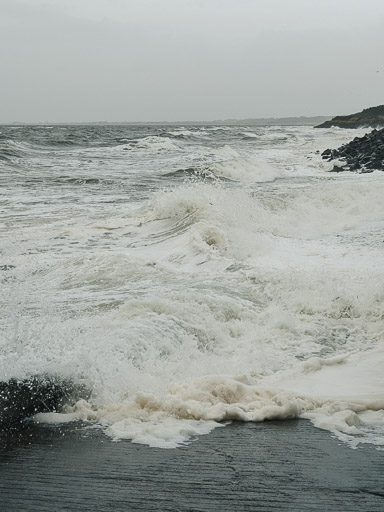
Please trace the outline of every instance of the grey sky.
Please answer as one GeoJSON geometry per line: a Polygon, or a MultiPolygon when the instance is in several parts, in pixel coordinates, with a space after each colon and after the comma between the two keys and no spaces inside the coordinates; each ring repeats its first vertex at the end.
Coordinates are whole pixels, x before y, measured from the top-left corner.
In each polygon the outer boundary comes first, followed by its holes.
{"type": "Polygon", "coordinates": [[[195,120],[349,113],[370,106],[384,103],[384,0],[0,0],[0,122],[76,121],[195,120]]]}

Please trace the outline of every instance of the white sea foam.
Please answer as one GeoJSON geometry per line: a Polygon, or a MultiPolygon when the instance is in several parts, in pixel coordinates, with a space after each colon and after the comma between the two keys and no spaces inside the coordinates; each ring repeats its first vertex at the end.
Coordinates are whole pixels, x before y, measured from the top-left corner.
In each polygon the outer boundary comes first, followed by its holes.
{"type": "Polygon", "coordinates": [[[235,158],[218,162],[213,164],[209,167],[217,176],[221,176],[232,180],[246,182],[262,182],[271,181],[283,175],[283,173],[266,162],[248,158],[235,158]]]}
{"type": "Polygon", "coordinates": [[[179,129],[177,130],[171,131],[168,133],[174,136],[193,136],[195,132],[189,130],[183,129],[179,129]]]}
{"type": "Polygon", "coordinates": [[[253,132],[251,132],[247,131],[242,133],[245,137],[252,138],[258,138],[261,136],[253,132]]]}
{"type": "MultiPolygon", "coordinates": [[[[171,386],[168,392],[160,395],[155,393],[139,393],[130,399],[95,410],[84,400],[79,401],[69,412],[69,419],[96,420],[107,427],[106,433],[112,437],[131,439],[135,442],[166,448],[173,448],[185,442],[193,435],[207,433],[224,421],[232,420],[243,421],[262,421],[275,419],[308,418],[318,427],[329,430],[344,439],[343,434],[354,435],[365,434],[361,427],[384,425],[383,371],[384,353],[381,348],[369,352],[325,360],[314,358],[299,364],[288,371],[278,372],[271,377],[262,378],[258,380],[247,377],[207,376],[185,384],[171,386]]],[[[52,422],[68,421],[64,415],[38,414],[36,420],[52,422]]],[[[378,435],[375,444],[382,445],[383,441],[378,435]]]]}
{"type": "Polygon", "coordinates": [[[352,135],[341,131],[312,132],[309,128],[259,128],[267,145],[244,139],[244,128],[218,128],[205,137],[173,139],[125,129],[111,146],[45,153],[39,150],[39,165],[33,166],[18,185],[16,172],[6,186],[12,203],[1,227],[1,262],[0,373],[3,379],[49,373],[85,385],[91,392],[89,400],[72,403],[65,414],[38,415],[37,421],[61,422],[81,419],[100,423],[111,438],[125,438],[152,446],[175,447],[230,420],[257,421],[272,418],[304,417],[354,446],[368,441],[379,446],[383,443],[382,352],[384,306],[382,229],[384,224],[382,175],[330,175],[316,150],[339,145],[352,135]],[[221,182],[173,181],[173,170],[200,167],[230,180],[221,182]],[[79,160],[85,172],[102,180],[98,186],[52,180],[52,176],[70,177],[79,170],[79,160]],[[30,187],[39,186],[38,197],[30,187]]]}
{"type": "Polygon", "coordinates": [[[171,138],[167,137],[152,136],[148,136],[130,142],[126,144],[120,145],[111,149],[116,149],[120,150],[122,149],[137,150],[155,152],[167,151],[178,150],[178,146],[173,142],[171,138]]]}
{"type": "Polygon", "coordinates": [[[219,131],[229,131],[233,130],[233,128],[228,126],[216,126],[214,127],[209,127],[205,130],[210,131],[214,131],[212,132],[219,131]]]}
{"type": "Polygon", "coordinates": [[[234,148],[226,144],[226,145],[221,146],[217,147],[210,151],[213,154],[219,157],[220,158],[226,159],[231,158],[235,158],[240,157],[240,153],[234,148]]]}

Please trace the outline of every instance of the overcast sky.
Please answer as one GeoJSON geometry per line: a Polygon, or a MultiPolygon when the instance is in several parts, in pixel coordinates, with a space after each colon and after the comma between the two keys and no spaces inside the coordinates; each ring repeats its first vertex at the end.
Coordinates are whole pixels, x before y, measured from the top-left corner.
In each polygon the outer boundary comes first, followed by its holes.
{"type": "Polygon", "coordinates": [[[0,0],[0,122],[23,121],[27,122],[112,121],[210,120],[232,118],[332,115],[355,112],[365,107],[384,103],[384,0],[0,0]]]}

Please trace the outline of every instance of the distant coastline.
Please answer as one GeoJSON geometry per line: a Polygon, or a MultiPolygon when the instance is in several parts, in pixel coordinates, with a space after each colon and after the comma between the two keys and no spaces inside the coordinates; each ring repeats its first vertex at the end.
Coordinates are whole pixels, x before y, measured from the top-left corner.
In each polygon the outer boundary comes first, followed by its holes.
{"type": "Polygon", "coordinates": [[[319,116],[311,117],[302,116],[298,117],[266,118],[230,119],[207,121],[200,120],[192,121],[126,121],[116,122],[112,121],[76,122],[51,122],[47,121],[35,122],[21,122],[17,121],[0,123],[0,125],[7,126],[21,126],[36,125],[47,126],[51,125],[55,126],[62,125],[136,125],[140,126],[147,125],[181,126],[180,125],[190,126],[194,125],[215,126],[221,126],[223,125],[230,126],[313,126],[330,120],[332,116],[319,116]]]}
{"type": "Polygon", "coordinates": [[[344,116],[337,116],[320,124],[315,128],[328,128],[332,127],[349,128],[363,128],[365,127],[380,128],[384,127],[384,105],[380,105],[374,107],[366,108],[360,112],[344,116]]]}

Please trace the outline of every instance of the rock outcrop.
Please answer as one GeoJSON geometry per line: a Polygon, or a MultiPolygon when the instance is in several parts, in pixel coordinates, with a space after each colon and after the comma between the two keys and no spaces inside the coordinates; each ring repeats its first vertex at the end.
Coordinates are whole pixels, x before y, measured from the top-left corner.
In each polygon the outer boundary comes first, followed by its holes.
{"type": "Polygon", "coordinates": [[[70,382],[61,380],[56,377],[41,375],[21,380],[13,379],[6,382],[0,380],[0,430],[10,430],[19,428],[27,418],[41,412],[50,412],[59,410],[66,403],[70,403],[79,398],[89,398],[89,392],[82,386],[77,386],[70,382]]]}
{"type": "Polygon", "coordinates": [[[362,173],[372,172],[376,170],[384,171],[384,128],[380,130],[375,129],[362,137],[356,137],[350,142],[337,149],[327,149],[321,155],[323,159],[330,160],[338,160],[337,164],[334,165],[333,172],[352,171],[362,173]]]}
{"type": "Polygon", "coordinates": [[[345,116],[338,116],[315,127],[317,128],[328,128],[332,127],[351,128],[371,127],[376,128],[384,127],[384,104],[379,106],[373,107],[365,109],[361,112],[345,116]]]}

